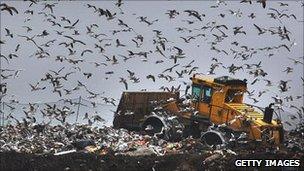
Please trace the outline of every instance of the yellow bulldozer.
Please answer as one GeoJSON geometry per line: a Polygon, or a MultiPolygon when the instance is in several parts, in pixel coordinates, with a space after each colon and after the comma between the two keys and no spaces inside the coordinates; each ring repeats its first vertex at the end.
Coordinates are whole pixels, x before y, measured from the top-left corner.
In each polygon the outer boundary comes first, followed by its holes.
{"type": "Polygon", "coordinates": [[[247,92],[247,85],[246,80],[235,79],[227,76],[213,78],[209,76],[199,74],[195,74],[191,77],[192,85],[186,87],[185,96],[180,97],[180,92],[149,92],[145,91],[135,92],[123,92],[116,112],[114,118],[113,125],[117,128],[124,128],[130,130],[136,130],[143,131],[149,134],[156,135],[169,140],[176,140],[191,135],[196,137],[200,137],[202,141],[209,145],[214,145],[223,144],[232,139],[237,139],[246,137],[246,139],[275,144],[279,144],[283,142],[284,132],[282,123],[280,119],[273,119],[274,111],[273,104],[263,108],[248,104],[243,103],[244,94],[247,92]],[[190,88],[192,89],[191,93],[187,93],[190,88]]]}

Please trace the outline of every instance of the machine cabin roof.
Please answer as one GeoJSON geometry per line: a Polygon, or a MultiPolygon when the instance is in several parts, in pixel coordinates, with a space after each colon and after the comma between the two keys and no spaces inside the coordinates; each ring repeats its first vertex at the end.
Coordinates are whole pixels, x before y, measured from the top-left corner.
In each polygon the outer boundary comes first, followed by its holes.
{"type": "Polygon", "coordinates": [[[210,76],[204,75],[194,74],[193,77],[189,78],[191,79],[193,83],[197,84],[201,84],[203,83],[211,85],[220,86],[238,86],[247,87],[247,81],[246,79],[242,80],[233,78],[228,76],[223,76],[215,78],[214,78],[210,76]]]}

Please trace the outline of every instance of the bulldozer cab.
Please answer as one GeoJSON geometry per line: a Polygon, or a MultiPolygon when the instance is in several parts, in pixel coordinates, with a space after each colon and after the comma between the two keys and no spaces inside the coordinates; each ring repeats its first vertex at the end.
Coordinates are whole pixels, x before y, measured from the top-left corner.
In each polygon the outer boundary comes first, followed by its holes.
{"type": "Polygon", "coordinates": [[[237,79],[234,79],[230,77],[225,76],[216,78],[209,77],[204,75],[193,75],[192,79],[192,92],[191,92],[193,107],[198,111],[200,116],[216,122],[223,122],[223,116],[213,115],[215,111],[225,111],[225,103],[243,103],[243,95],[246,90],[246,81],[237,79]]]}

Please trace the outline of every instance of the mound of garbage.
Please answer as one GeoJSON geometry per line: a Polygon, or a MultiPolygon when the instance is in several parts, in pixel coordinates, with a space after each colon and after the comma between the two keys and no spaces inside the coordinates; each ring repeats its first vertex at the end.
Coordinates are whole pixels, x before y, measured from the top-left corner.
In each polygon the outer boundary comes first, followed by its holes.
{"type": "Polygon", "coordinates": [[[304,160],[304,125],[300,124],[295,130],[286,133],[286,138],[285,143],[281,146],[273,146],[261,145],[260,142],[250,142],[252,141],[216,146],[207,146],[198,139],[189,137],[177,142],[170,142],[156,137],[143,134],[139,132],[134,132],[123,129],[116,129],[104,126],[99,128],[86,125],[68,124],[55,126],[38,124],[28,124],[25,122],[20,122],[15,125],[9,125],[1,128],[0,136],[1,170],[21,170],[24,168],[29,168],[29,170],[50,170],[54,169],[67,170],[149,170],[153,169],[160,170],[191,170],[219,168],[226,169],[233,169],[235,159],[259,159],[264,158],[279,159],[283,158],[304,160]]]}

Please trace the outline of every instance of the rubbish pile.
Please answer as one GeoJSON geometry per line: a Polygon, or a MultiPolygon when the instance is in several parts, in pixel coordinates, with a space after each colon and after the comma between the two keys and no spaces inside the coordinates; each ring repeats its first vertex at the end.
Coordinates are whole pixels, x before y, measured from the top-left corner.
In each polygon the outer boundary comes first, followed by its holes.
{"type": "MultiPolygon", "coordinates": [[[[139,132],[134,132],[123,129],[115,129],[111,127],[104,126],[100,127],[93,127],[88,125],[70,124],[52,126],[44,124],[29,124],[26,122],[20,122],[15,125],[8,125],[2,128],[0,135],[0,152],[13,151],[20,153],[41,154],[52,154],[59,155],[77,151],[80,151],[96,153],[102,155],[111,152],[115,154],[138,155],[143,154],[155,154],[158,156],[162,156],[166,154],[187,153],[201,153],[205,151],[216,150],[225,148],[230,153],[236,155],[236,153],[231,150],[238,147],[232,146],[217,146],[213,148],[202,143],[199,139],[195,139],[190,136],[177,142],[170,142],[155,136],[146,135],[139,132]]],[[[286,148],[292,150],[299,152],[304,152],[304,144],[303,140],[304,136],[304,124],[300,124],[294,131],[287,132],[285,144],[286,148]]],[[[254,142],[248,142],[248,144],[237,145],[242,149],[244,145],[244,149],[248,150],[248,146],[254,144],[254,142]]]]}
{"type": "Polygon", "coordinates": [[[304,153],[304,122],[300,122],[295,129],[289,132],[288,133],[285,138],[286,138],[286,141],[285,146],[290,150],[294,152],[303,153],[304,153]]]}
{"type": "Polygon", "coordinates": [[[69,124],[52,126],[51,125],[33,124],[28,124],[25,122],[20,122],[16,125],[9,125],[1,129],[3,129],[0,133],[1,140],[0,141],[0,152],[13,151],[20,153],[41,154],[51,154],[60,155],[78,151],[90,152],[102,155],[112,152],[116,154],[134,155],[157,154],[155,155],[160,156],[171,153],[197,152],[207,148],[198,139],[188,138],[178,142],[169,142],[154,136],[145,135],[123,129],[116,129],[104,126],[100,128],[86,125],[69,124]]]}
{"type": "Polygon", "coordinates": [[[132,132],[125,129],[116,129],[104,126],[99,128],[86,125],[68,124],[55,126],[39,124],[29,124],[26,122],[20,122],[15,125],[8,125],[0,129],[0,153],[1,157],[5,163],[4,169],[16,169],[31,165],[32,170],[41,170],[53,168],[65,170],[69,169],[94,170],[104,169],[105,170],[142,170],[162,168],[166,168],[170,170],[189,170],[189,168],[202,169],[214,168],[233,169],[234,160],[241,158],[248,159],[263,158],[296,158],[294,159],[304,158],[303,142],[304,126],[300,125],[295,130],[286,133],[286,141],[285,146],[279,147],[275,147],[258,144],[258,142],[253,142],[243,143],[232,146],[228,145],[224,146],[215,146],[211,147],[204,144],[198,139],[189,137],[177,142],[170,142],[156,137],[143,134],[139,132],[132,132]],[[16,166],[12,161],[21,160],[24,165],[16,166]]]}

